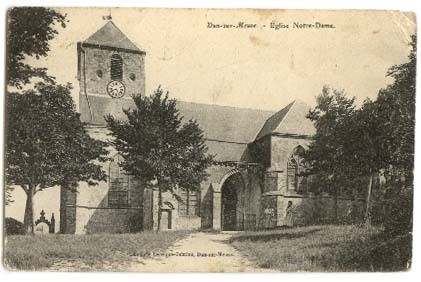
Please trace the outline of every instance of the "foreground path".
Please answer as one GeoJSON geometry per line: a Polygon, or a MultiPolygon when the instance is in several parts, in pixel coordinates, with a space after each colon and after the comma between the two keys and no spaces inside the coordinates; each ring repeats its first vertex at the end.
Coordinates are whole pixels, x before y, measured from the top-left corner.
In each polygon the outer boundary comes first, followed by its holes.
{"type": "Polygon", "coordinates": [[[249,260],[229,245],[227,240],[233,235],[228,233],[208,233],[198,232],[190,235],[186,238],[177,242],[165,252],[160,254],[156,254],[152,257],[139,259],[138,261],[132,263],[125,271],[156,272],[268,272],[271,270],[254,268],[249,260]]]}

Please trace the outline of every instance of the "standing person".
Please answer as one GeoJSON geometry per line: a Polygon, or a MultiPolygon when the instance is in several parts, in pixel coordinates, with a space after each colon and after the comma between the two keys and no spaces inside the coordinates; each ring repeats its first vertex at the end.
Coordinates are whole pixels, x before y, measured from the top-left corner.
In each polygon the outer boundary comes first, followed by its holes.
{"type": "Polygon", "coordinates": [[[289,227],[293,227],[294,222],[293,221],[293,205],[292,201],[288,201],[287,208],[286,207],[285,221],[285,225],[289,227]]]}

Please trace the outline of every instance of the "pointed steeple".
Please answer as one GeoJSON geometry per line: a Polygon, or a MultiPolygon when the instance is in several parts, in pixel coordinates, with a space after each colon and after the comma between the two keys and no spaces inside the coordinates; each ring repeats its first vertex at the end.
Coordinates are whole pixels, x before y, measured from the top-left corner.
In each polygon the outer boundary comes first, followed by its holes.
{"type": "Polygon", "coordinates": [[[81,43],[84,45],[92,45],[98,47],[103,47],[114,48],[139,53],[137,52],[143,53],[143,51],[138,48],[133,42],[129,40],[125,34],[111,21],[108,21],[106,24],[84,41],[81,43]]]}

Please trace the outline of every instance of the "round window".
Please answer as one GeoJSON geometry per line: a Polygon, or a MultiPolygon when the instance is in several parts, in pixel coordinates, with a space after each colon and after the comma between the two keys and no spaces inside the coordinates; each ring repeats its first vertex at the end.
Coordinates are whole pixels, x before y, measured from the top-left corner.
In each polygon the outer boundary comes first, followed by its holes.
{"type": "Polygon", "coordinates": [[[97,69],[96,74],[98,78],[102,78],[103,76],[103,71],[102,70],[98,70],[97,69]]]}
{"type": "Polygon", "coordinates": [[[136,75],[134,73],[130,73],[129,78],[131,79],[129,80],[135,81],[136,79],[136,75]]]}

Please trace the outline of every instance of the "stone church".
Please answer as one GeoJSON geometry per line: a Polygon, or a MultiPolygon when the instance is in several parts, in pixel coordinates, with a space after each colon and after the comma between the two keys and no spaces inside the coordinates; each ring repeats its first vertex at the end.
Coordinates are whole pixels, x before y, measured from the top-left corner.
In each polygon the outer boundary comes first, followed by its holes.
{"type": "MultiPolygon", "coordinates": [[[[329,195],[314,195],[307,190],[309,180],[299,174],[305,167],[299,153],[306,148],[316,130],[306,116],[310,107],[297,99],[276,112],[177,101],[177,107],[185,120],[196,119],[204,131],[209,152],[216,156],[214,164],[208,169],[209,177],[201,185],[197,192],[176,191],[177,197],[169,193],[163,195],[161,230],[197,229],[230,230],[251,230],[271,228],[292,224],[286,220],[287,204],[293,208],[293,225],[309,224],[321,219],[327,220],[332,217],[334,201],[329,195]]],[[[84,41],[77,43],[79,94],[79,109],[82,121],[86,123],[86,129],[93,138],[110,139],[103,116],[111,114],[121,119],[125,118],[122,109],[133,106],[132,95],[145,95],[145,51],[139,48],[110,20],[101,28],[84,41]]],[[[60,233],[124,233],[157,229],[158,205],[157,191],[145,189],[141,182],[123,171],[120,165],[122,160],[117,151],[110,148],[109,161],[102,165],[108,176],[108,180],[90,188],[87,183],[80,183],[77,194],[62,189],[60,200],[60,233]]],[[[337,203],[343,216],[351,209],[359,211],[362,202],[340,197],[337,203]]]]}

